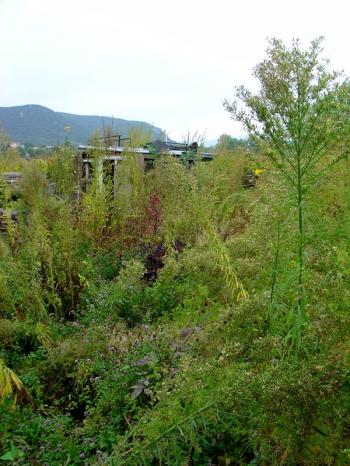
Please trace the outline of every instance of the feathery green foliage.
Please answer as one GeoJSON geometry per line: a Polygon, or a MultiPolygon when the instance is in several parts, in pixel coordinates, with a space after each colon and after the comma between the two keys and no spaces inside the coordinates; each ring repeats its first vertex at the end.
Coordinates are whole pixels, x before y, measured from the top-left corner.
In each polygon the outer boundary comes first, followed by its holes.
{"type": "Polygon", "coordinates": [[[347,80],[341,80],[341,74],[327,70],[327,61],[320,58],[322,37],[313,41],[308,51],[303,51],[298,40],[293,41],[292,47],[288,49],[280,40],[272,39],[267,52],[267,58],[255,67],[254,76],[259,80],[261,89],[258,95],[253,94],[242,86],[237,89],[237,98],[244,104],[244,109],[236,101],[232,104],[225,100],[225,108],[231,113],[233,118],[242,123],[254,140],[262,146],[264,151],[288,183],[291,195],[295,200],[298,228],[297,263],[298,268],[296,286],[296,313],[289,337],[295,346],[297,354],[300,354],[302,332],[307,320],[305,311],[307,302],[304,280],[305,267],[304,256],[305,217],[304,212],[309,190],[341,159],[348,156],[349,128],[349,84],[347,80]]]}

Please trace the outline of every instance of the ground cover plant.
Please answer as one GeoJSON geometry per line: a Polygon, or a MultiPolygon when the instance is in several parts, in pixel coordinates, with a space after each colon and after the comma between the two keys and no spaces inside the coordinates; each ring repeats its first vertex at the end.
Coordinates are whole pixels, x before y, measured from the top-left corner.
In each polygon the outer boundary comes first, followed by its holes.
{"type": "MultiPolygon", "coordinates": [[[[226,107],[251,130],[252,143],[229,148],[221,144],[212,163],[197,161],[192,168],[171,157],[158,157],[153,169],[143,172],[136,156],[128,153],[119,170],[117,189],[97,175],[80,197],[76,196],[77,163],[69,143],[48,158],[25,160],[6,148],[0,155],[0,171],[21,170],[21,187],[15,194],[0,180],[0,207],[6,212],[17,211],[17,222],[5,215],[0,236],[0,460],[5,464],[32,465],[350,465],[350,230],[347,81],[327,71],[327,64],[320,61],[320,41],[314,42],[306,52],[296,41],[290,49],[277,40],[270,43],[266,60],[255,68],[263,89],[257,97],[242,89],[239,94],[248,108],[248,115],[227,101],[226,107]]],[[[103,151],[96,150],[94,161],[96,174],[103,151]]]]}

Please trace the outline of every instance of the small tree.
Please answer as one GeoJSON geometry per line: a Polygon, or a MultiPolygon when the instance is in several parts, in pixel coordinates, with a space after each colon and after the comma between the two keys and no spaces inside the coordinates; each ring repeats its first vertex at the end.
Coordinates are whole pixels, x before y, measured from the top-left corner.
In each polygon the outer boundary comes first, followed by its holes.
{"type": "Polygon", "coordinates": [[[237,100],[232,103],[224,100],[224,106],[231,114],[234,120],[241,122],[252,138],[263,147],[264,151],[288,183],[295,200],[297,211],[298,243],[297,254],[298,279],[297,288],[297,310],[291,334],[298,354],[300,350],[302,326],[306,322],[305,308],[306,300],[304,286],[304,201],[309,190],[333,165],[349,153],[348,143],[349,121],[349,82],[343,78],[341,73],[327,71],[328,60],[320,59],[322,37],[311,42],[309,49],[305,51],[301,49],[299,40],[294,40],[290,49],[279,40],[275,39],[270,40],[266,58],[254,68],[254,76],[260,81],[260,93],[254,94],[242,86],[237,88],[236,96],[237,100]]]}

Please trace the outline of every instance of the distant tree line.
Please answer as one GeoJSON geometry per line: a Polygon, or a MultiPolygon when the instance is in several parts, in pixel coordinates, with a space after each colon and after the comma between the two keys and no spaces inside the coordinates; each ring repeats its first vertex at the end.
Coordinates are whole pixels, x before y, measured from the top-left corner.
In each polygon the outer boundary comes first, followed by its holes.
{"type": "Polygon", "coordinates": [[[216,149],[220,151],[225,150],[233,151],[239,149],[239,148],[254,149],[256,148],[256,144],[249,138],[236,138],[224,133],[220,136],[216,145],[216,149]]]}

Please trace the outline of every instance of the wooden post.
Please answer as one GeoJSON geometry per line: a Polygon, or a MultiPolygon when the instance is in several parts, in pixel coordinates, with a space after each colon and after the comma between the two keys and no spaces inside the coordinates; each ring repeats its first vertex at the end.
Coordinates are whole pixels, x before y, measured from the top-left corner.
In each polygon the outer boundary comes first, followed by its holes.
{"type": "Polygon", "coordinates": [[[84,172],[83,185],[83,189],[85,193],[87,190],[88,185],[90,180],[90,166],[89,162],[84,162],[83,167],[84,172]]]}
{"type": "Polygon", "coordinates": [[[114,160],[113,179],[113,199],[115,200],[117,197],[118,181],[117,170],[118,164],[117,160],[114,160]]]}
{"type": "Polygon", "coordinates": [[[88,182],[90,178],[90,167],[89,162],[85,162],[84,166],[85,176],[86,183],[88,183],[88,182]]]}
{"type": "Polygon", "coordinates": [[[81,177],[82,179],[82,158],[80,155],[76,155],[74,159],[75,163],[75,172],[77,180],[76,193],[76,198],[79,203],[81,197],[81,193],[82,185],[81,187],[82,182],[81,177]]]}
{"type": "Polygon", "coordinates": [[[143,173],[145,170],[145,165],[144,154],[136,154],[138,167],[140,168],[143,173]]]}

